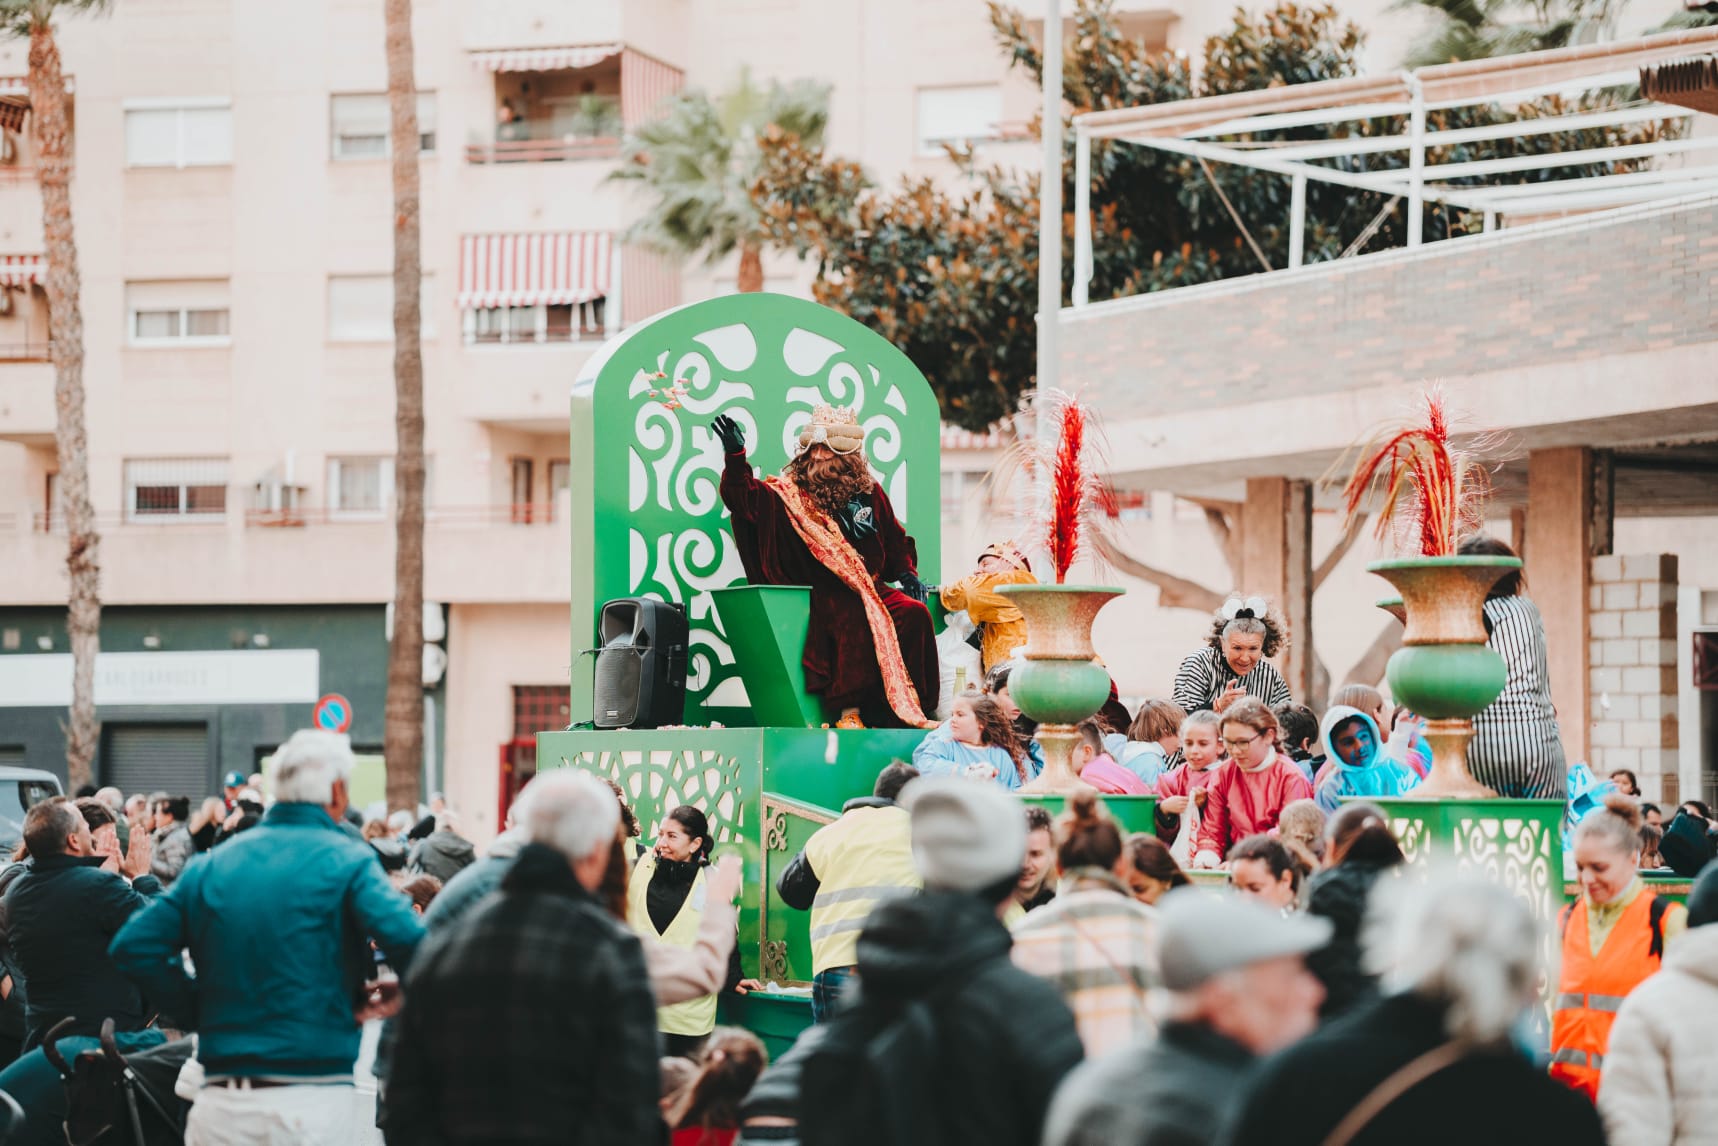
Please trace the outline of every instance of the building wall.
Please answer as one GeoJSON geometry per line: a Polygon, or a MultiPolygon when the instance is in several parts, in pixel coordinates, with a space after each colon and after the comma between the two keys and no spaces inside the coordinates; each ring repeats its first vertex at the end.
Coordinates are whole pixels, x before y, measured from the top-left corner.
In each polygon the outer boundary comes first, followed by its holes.
{"type": "Polygon", "coordinates": [[[1590,622],[1591,765],[1601,778],[1616,768],[1634,771],[1647,799],[1675,803],[1680,798],[1677,652],[1679,563],[1675,554],[1605,555],[1591,559],[1590,622]]]}
{"type": "Polygon", "coordinates": [[[1085,385],[1093,401],[1114,403],[1129,418],[1330,396],[1369,387],[1410,384],[1431,379],[1702,347],[1710,352],[1718,310],[1718,196],[1527,232],[1469,238],[1354,260],[1345,266],[1320,265],[1063,312],[1062,377],[1085,385]]]}

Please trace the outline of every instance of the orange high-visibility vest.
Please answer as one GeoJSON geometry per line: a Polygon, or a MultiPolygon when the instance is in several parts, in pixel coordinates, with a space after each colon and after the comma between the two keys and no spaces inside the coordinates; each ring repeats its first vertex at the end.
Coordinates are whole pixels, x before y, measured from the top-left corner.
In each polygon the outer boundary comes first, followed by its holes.
{"type": "Polygon", "coordinates": [[[1571,905],[1565,917],[1561,972],[1553,1014],[1550,1075],[1596,1101],[1612,1024],[1626,996],[1641,982],[1659,970],[1663,957],[1662,907],[1655,907],[1656,896],[1644,888],[1617,920],[1596,957],[1591,952],[1586,898],[1571,905]]]}

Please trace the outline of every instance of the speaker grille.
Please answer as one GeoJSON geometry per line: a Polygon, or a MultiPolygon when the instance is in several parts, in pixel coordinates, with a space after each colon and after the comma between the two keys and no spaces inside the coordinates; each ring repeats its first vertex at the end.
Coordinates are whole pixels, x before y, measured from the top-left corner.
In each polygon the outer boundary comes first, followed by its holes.
{"type": "Polygon", "coordinates": [[[640,699],[642,657],[630,648],[602,650],[597,654],[595,669],[595,726],[604,729],[629,727],[637,718],[640,699]]]}

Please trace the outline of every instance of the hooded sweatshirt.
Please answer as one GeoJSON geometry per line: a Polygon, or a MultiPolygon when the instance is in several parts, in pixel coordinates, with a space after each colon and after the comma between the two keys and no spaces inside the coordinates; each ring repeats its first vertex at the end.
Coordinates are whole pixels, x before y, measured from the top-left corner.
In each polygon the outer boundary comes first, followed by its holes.
{"type": "Polygon", "coordinates": [[[434,876],[446,883],[476,860],[474,844],[453,832],[438,829],[416,843],[409,854],[407,864],[410,870],[434,876]]]}
{"type": "Polygon", "coordinates": [[[1412,769],[1385,754],[1383,741],[1376,724],[1370,716],[1353,707],[1335,704],[1325,714],[1320,725],[1320,742],[1327,759],[1324,776],[1317,788],[1316,801],[1328,813],[1336,811],[1342,797],[1386,797],[1403,795],[1419,784],[1419,777],[1412,769]],[[1354,718],[1362,720],[1371,732],[1374,746],[1371,758],[1356,766],[1345,763],[1332,744],[1332,735],[1337,725],[1354,718]]]}
{"type": "MultiPolygon", "coordinates": [[[[1037,1146],[1050,1099],[1063,1078],[1084,1056],[1074,1017],[1054,986],[1016,967],[1010,959],[1011,938],[990,905],[973,895],[946,890],[884,901],[873,912],[858,942],[858,998],[835,1019],[836,1025],[859,1024],[869,1038],[886,1038],[890,1050],[873,1061],[881,1101],[903,1105],[878,1115],[884,1123],[918,1127],[920,1143],[983,1143],[987,1146],[1037,1146]]],[[[803,1074],[801,1124],[805,1141],[817,1141],[842,1129],[822,1124],[824,1113],[845,1109],[844,1093],[854,1080],[838,1071],[818,1068],[818,1052],[811,1052],[803,1074]]]]}
{"type": "Polygon", "coordinates": [[[1664,1146],[1708,1140],[1718,1122],[1718,1043],[1711,1035],[1718,1026],[1718,924],[1693,927],[1667,948],[1662,969],[1635,989],[1623,1003],[1611,1031],[1597,1104],[1613,1146],[1664,1146]]]}

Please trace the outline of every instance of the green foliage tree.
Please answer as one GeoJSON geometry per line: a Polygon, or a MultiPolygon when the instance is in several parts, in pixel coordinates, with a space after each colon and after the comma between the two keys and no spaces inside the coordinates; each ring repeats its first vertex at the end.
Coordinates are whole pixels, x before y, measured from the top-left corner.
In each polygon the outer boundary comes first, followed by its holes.
{"type": "MultiPolygon", "coordinates": [[[[980,431],[1011,413],[1035,374],[1038,177],[967,165],[968,184],[951,193],[926,178],[909,178],[893,192],[871,186],[857,167],[789,137],[766,140],[752,194],[769,240],[819,261],[814,297],[879,330],[926,371],[949,422],[980,431]]],[[[1093,301],[1285,267],[1289,245],[1291,181],[1286,177],[1100,140],[1092,146],[1093,301]]],[[[1108,0],[1078,0],[1064,61],[1064,96],[1074,114],[1356,75],[1364,35],[1330,6],[1282,1],[1257,18],[1237,9],[1232,26],[1205,43],[1198,85],[1187,60],[1153,50],[1119,30],[1108,0]]],[[[1308,188],[1304,260],[1310,263],[1406,243],[1406,216],[1393,197],[1312,181],[1308,188]]],[[[1671,130],[1663,123],[1433,148],[1431,163],[1567,151],[1658,138],[1671,130]]],[[[1041,83],[1042,55],[1021,13],[992,0],[990,21],[1010,61],[1041,83]]],[[[1402,132],[1399,118],[1257,134],[1255,143],[1402,132]]],[[[1484,107],[1433,112],[1427,119],[1433,130],[1512,120],[1515,112],[1484,107]]],[[[1437,203],[1428,203],[1423,234],[1430,242],[1462,231],[1466,220],[1437,203]]],[[[1326,161],[1350,172],[1399,169],[1408,159],[1401,151],[1326,161]]],[[[1626,163],[1504,175],[1494,180],[1523,182],[1630,169],[1626,163]]],[[[1522,114],[1553,114],[1606,102],[1602,97],[1575,104],[1546,99],[1522,114]]],[[[1065,283],[1071,280],[1072,207],[1063,215],[1065,283]]],[[[1071,132],[1063,164],[1064,203],[1073,203],[1071,132]]]]}
{"type": "Polygon", "coordinates": [[[1455,61],[1487,58],[1562,47],[1607,37],[1614,32],[1616,19],[1628,0],[1400,0],[1400,7],[1426,10],[1435,16],[1434,32],[1407,55],[1404,66],[1417,67],[1455,61]]]}
{"type": "Polygon", "coordinates": [[[760,226],[760,210],[748,192],[759,176],[760,145],[766,140],[789,138],[812,147],[820,145],[828,116],[828,85],[808,80],[760,87],[745,73],[737,87],[715,99],[693,90],[674,97],[661,116],[641,126],[625,143],[623,163],[609,178],[641,184],[651,201],[645,215],[625,234],[625,240],[688,258],[701,255],[711,264],[739,250],[738,290],[745,292],[761,291],[763,284],[761,253],[767,239],[760,226]]]}

